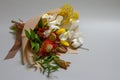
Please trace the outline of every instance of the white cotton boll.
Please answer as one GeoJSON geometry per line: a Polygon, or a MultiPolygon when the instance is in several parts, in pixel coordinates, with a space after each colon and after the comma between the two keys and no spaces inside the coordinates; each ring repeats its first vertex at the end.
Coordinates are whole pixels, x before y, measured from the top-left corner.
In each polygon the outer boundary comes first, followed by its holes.
{"type": "Polygon", "coordinates": [[[47,37],[50,35],[51,31],[52,30],[46,30],[43,34],[47,37]]]}
{"type": "Polygon", "coordinates": [[[71,45],[73,48],[77,48],[82,44],[76,41],[75,41],[74,42],[73,41],[71,45]]]}
{"type": "Polygon", "coordinates": [[[84,39],[81,37],[77,39],[79,40],[78,41],[82,44],[84,43],[84,39]]]}
{"type": "Polygon", "coordinates": [[[77,48],[82,45],[84,41],[82,37],[78,36],[75,36],[77,37],[73,39],[72,42],[71,46],[75,48],[77,48]]]}
{"type": "Polygon", "coordinates": [[[77,39],[73,39],[72,42],[78,42],[78,40],[77,39]]]}

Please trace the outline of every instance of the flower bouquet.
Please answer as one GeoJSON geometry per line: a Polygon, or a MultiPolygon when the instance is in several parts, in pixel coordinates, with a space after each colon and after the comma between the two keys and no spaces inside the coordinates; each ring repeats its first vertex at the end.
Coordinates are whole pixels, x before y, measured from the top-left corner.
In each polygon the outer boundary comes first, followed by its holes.
{"type": "Polygon", "coordinates": [[[25,23],[21,20],[19,21],[21,22],[11,21],[15,24],[10,28],[16,33],[16,38],[15,43],[9,52],[5,59],[8,59],[14,57],[19,48],[22,47],[22,58],[23,64],[27,64],[28,66],[32,68],[39,69],[43,74],[46,73],[47,73],[48,78],[51,75],[49,74],[56,71],[60,68],[61,68],[66,70],[70,64],[70,62],[69,61],[65,61],[60,58],[60,56],[65,54],[72,53],[77,53],[77,49],[82,48],[81,46],[83,45],[83,39],[80,33],[78,33],[79,21],[79,14],[77,11],[73,10],[72,6],[68,4],[65,4],[60,8],[53,10],[47,12],[39,16],[37,16],[29,20],[25,23]]]}

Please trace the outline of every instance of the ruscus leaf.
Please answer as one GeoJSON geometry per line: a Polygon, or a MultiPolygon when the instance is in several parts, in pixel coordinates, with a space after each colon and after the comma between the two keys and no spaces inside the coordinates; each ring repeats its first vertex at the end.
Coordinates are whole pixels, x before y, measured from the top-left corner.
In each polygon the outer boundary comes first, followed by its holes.
{"type": "Polygon", "coordinates": [[[25,29],[25,34],[28,39],[30,39],[30,33],[26,30],[25,29]]]}

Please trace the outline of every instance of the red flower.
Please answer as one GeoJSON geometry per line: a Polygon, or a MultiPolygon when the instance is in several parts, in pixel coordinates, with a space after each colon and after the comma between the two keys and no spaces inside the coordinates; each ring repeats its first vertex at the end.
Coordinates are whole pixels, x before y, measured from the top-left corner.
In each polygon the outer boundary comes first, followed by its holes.
{"type": "Polygon", "coordinates": [[[49,28],[47,25],[46,27],[40,28],[38,28],[36,29],[37,33],[41,38],[45,39],[44,31],[48,30],[49,28]]]}
{"type": "Polygon", "coordinates": [[[44,39],[45,37],[46,36],[42,33],[45,31],[40,28],[38,28],[37,33],[40,37],[44,39]]]}
{"type": "Polygon", "coordinates": [[[50,53],[51,52],[55,54],[55,50],[57,46],[58,45],[54,42],[48,39],[46,39],[42,44],[42,45],[39,51],[39,55],[43,57],[45,57],[49,55],[50,53]]]}

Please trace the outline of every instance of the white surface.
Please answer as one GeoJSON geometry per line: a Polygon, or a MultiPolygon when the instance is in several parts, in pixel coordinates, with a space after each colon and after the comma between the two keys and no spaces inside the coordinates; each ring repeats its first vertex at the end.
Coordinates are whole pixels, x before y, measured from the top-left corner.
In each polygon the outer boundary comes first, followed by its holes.
{"type": "Polygon", "coordinates": [[[8,32],[10,32],[9,27],[11,25],[10,21],[12,20],[16,20],[19,18],[25,21],[37,15],[39,15],[43,12],[47,11],[51,9],[57,8],[61,6],[65,3],[70,3],[76,9],[80,12],[80,31],[84,34],[85,38],[84,48],[85,47],[86,47],[90,49],[90,51],[79,50],[80,54],[76,55],[66,55],[63,57],[67,59],[65,60],[70,60],[72,63],[70,67],[69,67],[67,71],[61,70],[53,74],[58,77],[53,79],[54,80],[74,80],[72,79],[79,80],[120,80],[120,0],[63,0],[12,0],[0,0],[0,52],[0,80],[47,80],[47,78],[41,74],[40,75],[39,71],[35,72],[32,70],[27,69],[26,66],[21,65],[21,63],[20,52],[18,52],[15,58],[10,60],[5,61],[3,60],[4,58],[7,54],[9,50],[12,46],[14,42],[13,36],[8,32]]]}

